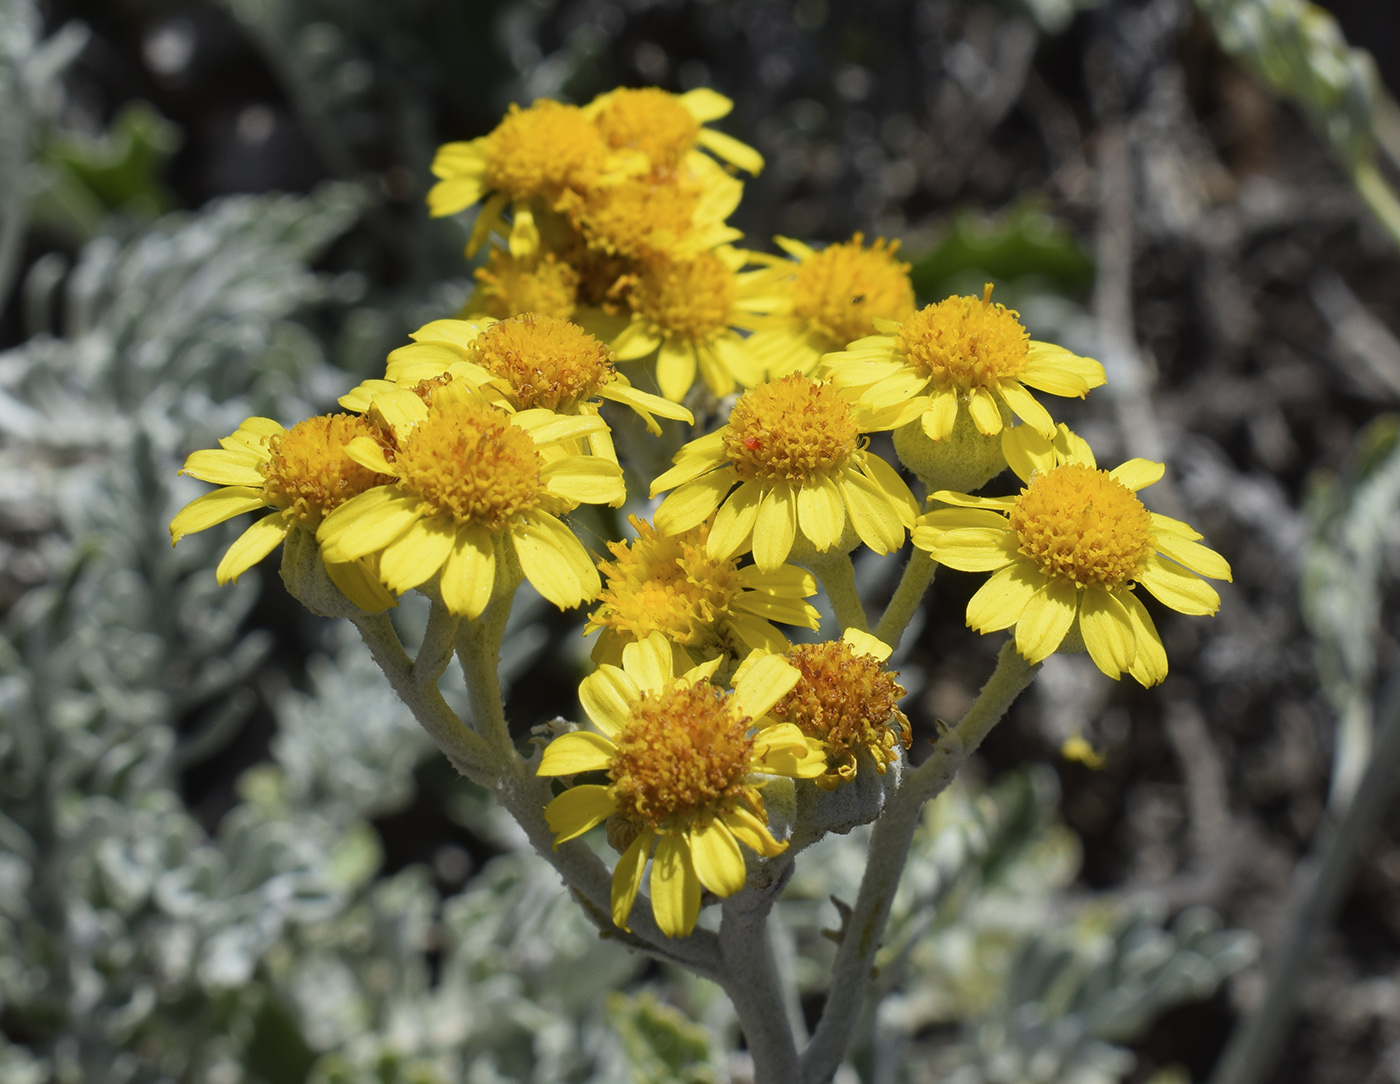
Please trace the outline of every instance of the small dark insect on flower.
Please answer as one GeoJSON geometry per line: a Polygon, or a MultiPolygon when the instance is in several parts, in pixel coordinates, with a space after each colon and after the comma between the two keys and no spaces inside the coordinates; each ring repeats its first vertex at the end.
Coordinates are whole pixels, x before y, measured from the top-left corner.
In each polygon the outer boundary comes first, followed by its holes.
{"type": "Polygon", "coordinates": [[[854,305],[862,303],[865,299],[866,295],[863,293],[852,296],[850,303],[854,305]]]}

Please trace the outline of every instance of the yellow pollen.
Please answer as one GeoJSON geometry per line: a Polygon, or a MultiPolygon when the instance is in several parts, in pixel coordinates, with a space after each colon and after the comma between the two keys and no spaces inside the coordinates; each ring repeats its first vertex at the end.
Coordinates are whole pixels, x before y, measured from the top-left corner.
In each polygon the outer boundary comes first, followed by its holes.
{"type": "Polygon", "coordinates": [[[831,349],[841,349],[855,340],[875,333],[874,318],[905,321],[915,312],[915,296],[908,274],[911,266],[894,258],[899,244],[880,239],[867,249],[863,244],[863,235],[857,232],[850,242],[831,245],[799,263],[794,284],[793,314],[827,338],[831,349]]]}
{"type": "Polygon", "coordinates": [[[678,829],[703,824],[749,798],[745,778],[752,769],[753,740],[748,734],[751,720],[732,709],[729,696],[703,680],[692,685],[676,684],[659,691],[648,691],[631,704],[631,718],[614,741],[618,749],[608,773],[621,815],[657,828],[678,829]]]}
{"type": "Polygon", "coordinates": [[[635,260],[660,256],[671,250],[692,231],[701,193],[697,186],[684,184],[669,174],[665,179],[631,178],[593,187],[580,197],[569,197],[568,203],[575,223],[591,248],[635,260]]]}
{"type": "Polygon", "coordinates": [[[817,780],[819,786],[829,790],[855,773],[855,751],[865,749],[873,758],[880,773],[899,756],[895,745],[911,746],[912,736],[908,720],[897,705],[905,691],[897,682],[895,673],[885,670],[877,657],[855,652],[845,641],[793,646],[787,658],[802,673],[802,680],[773,707],[772,717],[797,725],[804,733],[826,744],[830,774],[817,780]]]}
{"type": "Polygon", "coordinates": [[[478,402],[458,402],[431,409],[428,417],[414,427],[398,452],[395,464],[404,487],[420,497],[432,515],[450,514],[458,523],[475,523],[500,532],[514,515],[536,508],[545,497],[540,477],[541,460],[528,433],[513,425],[504,411],[478,402]]]}
{"type": "Polygon", "coordinates": [[[701,125],[675,96],[661,89],[653,88],[615,90],[595,118],[595,123],[608,145],[615,149],[637,149],[658,167],[674,168],[686,152],[693,148],[701,125]]]}
{"type": "Polygon", "coordinates": [[[392,480],[357,463],[344,453],[345,446],[356,437],[366,435],[378,438],[377,430],[362,417],[351,415],[331,415],[307,419],[269,441],[270,460],[264,465],[264,495],[271,505],[292,512],[305,527],[314,530],[325,516],[341,504],[367,490],[392,480]]]}
{"type": "Polygon", "coordinates": [[[520,410],[540,407],[552,410],[573,406],[589,398],[616,376],[611,351],[593,336],[568,321],[545,315],[525,314],[494,324],[483,331],[472,346],[475,360],[491,374],[505,378],[515,391],[520,410]]]}
{"type": "Polygon", "coordinates": [[[737,574],[738,558],[715,562],[706,555],[709,522],[677,536],[659,535],[652,526],[634,516],[629,520],[641,536],[631,543],[608,542],[615,561],[598,563],[606,583],[589,623],[593,628],[610,627],[639,641],[654,631],[661,631],[670,641],[691,648],[725,648],[718,626],[729,614],[729,606],[742,591],[737,574]]]}
{"type": "Polygon", "coordinates": [[[748,391],[735,404],[725,431],[723,449],[742,479],[769,482],[782,480],[799,485],[813,478],[842,469],[858,447],[859,429],[848,405],[832,386],[818,383],[800,374],[791,374],[748,391]]]}
{"type": "Polygon", "coordinates": [[[1029,334],[1019,321],[1017,312],[990,302],[990,290],[981,298],[966,296],[949,298],[925,307],[906,320],[896,336],[895,351],[906,356],[919,375],[932,378],[937,387],[965,390],[974,387],[992,388],[1001,380],[1017,378],[1025,366],[1029,347],[1029,334]]]}
{"type": "Polygon", "coordinates": [[[537,259],[515,259],[506,250],[496,249],[491,253],[488,265],[473,272],[478,288],[473,303],[476,310],[501,320],[527,312],[567,319],[572,318],[576,306],[579,282],[578,272],[550,252],[537,259]]]}
{"type": "Polygon", "coordinates": [[[1080,586],[1119,586],[1133,579],[1152,550],[1151,517],[1135,493],[1109,476],[1108,472],[1077,464],[1067,464],[1033,476],[1029,486],[1021,492],[1010,513],[1010,523],[1019,538],[1019,550],[1044,574],[1054,579],[1070,580],[1080,586]]]}
{"type": "Polygon", "coordinates": [[[484,149],[488,188],[503,191],[515,198],[528,198],[539,195],[556,196],[571,183],[587,181],[603,164],[607,150],[599,133],[578,108],[549,100],[540,100],[526,110],[512,104],[505,118],[489,135],[484,149]]]}
{"type": "Polygon", "coordinates": [[[632,293],[631,303],[634,310],[665,333],[693,343],[707,342],[729,327],[738,291],[734,276],[719,257],[710,252],[704,252],[689,260],[657,260],[645,269],[632,293]]]}

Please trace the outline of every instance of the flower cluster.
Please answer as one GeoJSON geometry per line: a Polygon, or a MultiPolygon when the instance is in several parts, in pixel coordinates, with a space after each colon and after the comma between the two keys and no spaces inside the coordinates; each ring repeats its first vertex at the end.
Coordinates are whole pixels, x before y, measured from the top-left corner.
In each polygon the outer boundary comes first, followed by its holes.
{"type": "MultiPolygon", "coordinates": [[[[1081,397],[1106,379],[1098,362],[1032,339],[1016,313],[984,293],[919,306],[897,244],[861,236],[822,248],[776,237],[781,256],[746,251],[727,221],[743,191],[735,173],[763,167],[756,151],[711,127],[732,105],[713,91],[615,90],[580,108],[547,100],[512,110],[488,136],[440,148],[429,205],[440,216],[477,207],[469,252],[488,246],[464,312],[427,323],[388,356],[384,372],[341,397],[344,412],[283,426],[252,417],[216,449],[193,452],[184,472],[222,487],[191,502],[170,524],[173,540],[255,509],[271,509],[230,546],[216,574],[233,581],[296,530],[315,542],[328,579],[360,611],[381,612],[410,590],[425,592],[451,621],[499,629],[522,579],[562,610],[595,601],[584,631],[599,634],[578,698],[593,729],[573,729],[549,741],[535,770],[559,788],[542,811],[557,847],[603,823],[619,856],[612,879],[612,921],[627,929],[644,888],[657,926],[669,938],[691,934],[704,902],[743,890],[751,863],[784,852],[790,827],[764,798],[797,787],[836,791],[865,771],[884,776],[912,745],[896,672],[886,667],[903,629],[868,634],[848,555],[861,546],[885,555],[911,547],[912,590],[924,591],[934,563],[991,576],[968,604],[967,623],[981,633],[1011,629],[1016,650],[1031,664],[1058,650],[1085,650],[1104,673],[1154,684],[1167,674],[1166,652],[1139,590],[1185,614],[1214,613],[1220,597],[1201,577],[1229,579],[1229,566],[1188,525],[1150,511],[1136,494],[1163,476],[1164,466],[1137,459],[1102,471],[1084,440],[1056,422],[1034,392],[1081,397]],[[671,430],[672,463],[630,494],[610,425],[630,410],[655,438],[671,430]],[[627,507],[635,538],[589,552],[570,520],[584,505],[627,507]],[[781,626],[817,631],[819,580],[844,630],[822,642],[791,643],[781,626]],[[1011,496],[971,495],[1008,465],[1024,485],[1011,496]]],[[[470,679],[495,664],[490,643],[485,656],[460,660],[470,679]]]]}

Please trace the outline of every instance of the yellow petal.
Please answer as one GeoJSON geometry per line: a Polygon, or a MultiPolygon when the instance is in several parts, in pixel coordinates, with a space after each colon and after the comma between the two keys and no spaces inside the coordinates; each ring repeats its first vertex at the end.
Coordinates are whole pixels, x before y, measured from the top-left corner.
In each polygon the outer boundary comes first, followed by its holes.
{"type": "Polygon", "coordinates": [[[787,849],[787,843],[776,841],[765,823],[747,809],[740,807],[725,814],[723,820],[730,831],[738,841],[764,857],[774,857],[787,849]]]}
{"type": "Polygon", "coordinates": [[[995,436],[1001,431],[1003,424],[1001,414],[994,397],[988,389],[980,387],[974,387],[969,390],[968,409],[973,422],[978,431],[985,436],[995,436]]]}
{"type": "Polygon", "coordinates": [[[611,895],[611,911],[614,924],[625,930],[630,930],[628,920],[641,886],[645,865],[650,855],[654,832],[650,829],[643,829],[619,858],[613,877],[611,895]]]}
{"type": "Polygon", "coordinates": [[[996,571],[1016,560],[1018,549],[1018,537],[1004,525],[999,527],[971,527],[946,530],[917,527],[913,533],[914,547],[928,551],[934,560],[956,570],[970,572],[996,571]]]}
{"type": "Polygon", "coordinates": [[[1227,561],[1219,554],[1209,548],[1170,532],[1154,532],[1153,545],[1161,553],[1200,575],[1215,579],[1232,580],[1231,570],[1227,561]]]}
{"type": "Polygon", "coordinates": [[[918,526],[932,528],[943,531],[969,527],[990,528],[1004,530],[1008,529],[1008,521],[1006,516],[990,509],[976,508],[949,508],[933,510],[919,517],[917,521],[918,526]]]}
{"type": "Polygon", "coordinates": [[[782,566],[791,552],[796,533],[797,501],[789,485],[779,480],[763,497],[753,527],[754,560],[761,571],[772,572],[782,566]]]}
{"type": "Polygon", "coordinates": [[[691,858],[697,875],[703,887],[724,899],[741,890],[746,882],[745,862],[738,842],[721,820],[716,819],[706,826],[690,833],[691,858]]]}
{"type": "Polygon", "coordinates": [[[496,572],[495,549],[491,532],[481,524],[462,525],[457,529],[452,546],[443,563],[439,583],[439,591],[449,612],[473,620],[480,616],[489,603],[494,591],[496,572]]]}
{"type": "Polygon", "coordinates": [[[701,886],[693,865],[689,848],[684,838],[679,836],[662,835],[658,842],[652,865],[650,888],[653,911],[658,926],[665,935],[672,938],[688,936],[694,928],[700,909],[701,886]]]}
{"type": "Polygon", "coordinates": [[[1192,615],[1212,615],[1218,610],[1220,599],[1215,589],[1184,567],[1152,554],[1145,561],[1135,579],[1165,605],[1180,612],[1192,615]]]}
{"type": "Polygon", "coordinates": [[[1160,481],[1165,471],[1164,464],[1136,457],[1125,462],[1108,472],[1111,478],[1130,489],[1136,491],[1160,481]]]}
{"type": "Polygon", "coordinates": [[[869,633],[855,628],[850,628],[843,631],[842,640],[849,645],[853,652],[872,656],[883,662],[889,658],[892,653],[892,647],[869,633]]]}
{"type": "Polygon", "coordinates": [[[751,566],[738,570],[736,575],[742,587],[784,598],[806,598],[817,594],[817,583],[811,573],[794,565],[786,565],[773,572],[765,573],[751,566]]]}
{"type": "Polygon", "coordinates": [[[476,177],[455,177],[439,181],[430,188],[427,199],[431,217],[442,217],[455,214],[479,202],[484,191],[483,179],[476,177]]]}
{"type": "Polygon", "coordinates": [[[780,655],[760,655],[737,681],[734,691],[735,705],[741,713],[755,720],[764,715],[801,680],[801,672],[780,655]]]}
{"type": "Polygon", "coordinates": [[[348,562],[324,562],[328,577],[348,600],[359,608],[369,613],[380,613],[397,605],[397,600],[378,579],[369,559],[362,558],[348,562]]]}
{"type": "MultiPolygon", "coordinates": [[[[740,552],[748,545],[764,494],[762,488],[755,482],[745,482],[719,507],[707,543],[707,554],[711,561],[726,560],[740,552]]],[[[660,528],[660,508],[656,519],[660,528]]]]}
{"type": "Polygon", "coordinates": [[[185,506],[171,521],[170,532],[173,544],[189,533],[194,533],[218,524],[245,512],[267,507],[267,503],[261,490],[244,487],[225,487],[197,498],[185,506]]]}
{"type": "Polygon", "coordinates": [[[923,431],[930,440],[941,441],[951,436],[955,425],[958,406],[958,396],[951,390],[942,390],[931,396],[929,408],[921,415],[920,424],[923,431]]]}
{"type": "Polygon", "coordinates": [[[734,106],[730,98],[708,87],[697,87],[679,96],[679,101],[695,120],[702,124],[721,118],[729,114],[734,106]]]}
{"type": "Polygon", "coordinates": [[[353,438],[345,447],[346,454],[353,461],[379,474],[392,475],[396,473],[393,465],[388,462],[383,446],[371,437],[364,435],[353,438]]]}
{"type": "Polygon", "coordinates": [[[616,666],[604,664],[582,680],[578,689],[579,700],[589,719],[606,735],[615,736],[631,721],[632,704],[640,698],[641,692],[633,678],[616,666]]]}
{"type": "Polygon", "coordinates": [[[222,585],[236,581],[241,574],[267,556],[286,536],[289,526],[286,513],[279,511],[262,518],[249,527],[228,549],[216,568],[216,581],[222,585]]]}
{"type": "Polygon", "coordinates": [[[617,811],[617,801],[609,792],[608,787],[599,785],[580,785],[564,791],[552,799],[545,809],[546,822],[555,835],[555,847],[586,832],[617,811]]]}
{"type": "Polygon", "coordinates": [[[794,599],[776,597],[756,592],[747,592],[732,600],[730,606],[734,610],[754,615],[768,620],[815,629],[819,627],[820,616],[817,610],[807,602],[794,599]]]}
{"type": "Polygon", "coordinates": [[[1047,343],[1031,341],[1026,362],[1018,377],[1022,382],[1040,390],[1062,396],[1082,397],[1091,389],[1105,383],[1106,375],[1102,365],[1093,359],[1080,357],[1061,347],[1047,343]]]}
{"type": "Polygon", "coordinates": [[[880,456],[868,453],[863,460],[861,471],[876,485],[899,516],[902,525],[907,529],[911,528],[919,512],[919,506],[908,486],[893,467],[880,456]]]}
{"type": "Polygon", "coordinates": [[[405,378],[427,379],[447,372],[450,368],[464,360],[463,350],[459,347],[438,342],[418,341],[392,350],[386,358],[385,379],[401,384],[405,382],[405,378]]]}
{"type": "Polygon", "coordinates": [[[1032,595],[1022,611],[1016,625],[1016,649],[1028,662],[1039,663],[1058,648],[1074,622],[1078,604],[1078,592],[1075,585],[1068,581],[1053,580],[1032,595]]]}
{"type": "Polygon", "coordinates": [[[568,456],[546,464],[541,468],[540,475],[547,491],[552,495],[577,503],[607,504],[624,498],[625,492],[621,468],[615,463],[596,456],[568,456]]]}
{"type": "Polygon", "coordinates": [[[645,639],[627,644],[623,650],[624,670],[635,682],[642,692],[662,690],[671,683],[674,671],[674,660],[672,646],[662,633],[653,630],[645,639]]]}
{"type": "Polygon", "coordinates": [[[697,366],[696,352],[693,344],[667,337],[661,344],[656,367],[656,379],[663,396],[672,401],[681,402],[694,382],[697,366]]]}
{"type": "Polygon", "coordinates": [[[540,246],[540,233],[529,204],[521,200],[516,200],[512,206],[513,220],[507,243],[511,256],[519,260],[527,259],[533,256],[540,246]]]}
{"type": "Polygon", "coordinates": [[[511,424],[529,433],[537,449],[554,444],[581,439],[608,428],[606,422],[597,414],[586,414],[562,416],[541,407],[515,413],[511,418],[511,424]]]}
{"type": "Polygon", "coordinates": [[[437,573],[453,548],[457,533],[457,525],[451,515],[419,519],[384,549],[380,562],[380,573],[385,584],[396,593],[401,594],[423,583],[437,573]]]}
{"type": "Polygon", "coordinates": [[[997,390],[1013,412],[1025,423],[1047,437],[1053,436],[1055,429],[1055,422],[1047,410],[1017,380],[1003,380],[997,384],[997,390]]]}
{"type": "Polygon", "coordinates": [[[930,495],[930,500],[963,508],[982,508],[1008,512],[1014,505],[1017,498],[1012,496],[991,498],[976,496],[945,490],[939,490],[930,495]]]}
{"type": "Polygon", "coordinates": [[[838,488],[829,477],[818,476],[799,487],[796,494],[798,519],[803,535],[810,540],[818,552],[825,552],[839,541],[845,527],[846,517],[845,506],[838,488]]]}
{"type": "Polygon", "coordinates": [[[666,497],[655,513],[653,520],[657,531],[665,535],[681,534],[703,523],[716,511],[738,479],[737,472],[730,466],[702,476],[682,485],[666,497]]]}
{"type": "Polygon", "coordinates": [[[690,410],[663,397],[654,395],[632,387],[619,379],[599,389],[597,394],[602,398],[622,403],[643,414],[656,414],[669,419],[693,423],[694,417],[690,410]]]}
{"type": "Polygon", "coordinates": [[[474,347],[482,331],[496,321],[488,316],[476,316],[469,319],[440,319],[431,321],[410,334],[409,337],[416,342],[429,342],[445,344],[459,348],[459,356],[463,356],[474,347]]]}
{"type": "Polygon", "coordinates": [[[1115,592],[1115,596],[1128,613],[1133,626],[1136,653],[1129,672],[1143,687],[1150,687],[1163,681],[1168,672],[1168,662],[1164,648],[1154,623],[1140,599],[1132,591],[1120,590],[1115,592]]]}
{"type": "Polygon", "coordinates": [[[380,486],[359,495],[334,510],[322,523],[316,534],[324,560],[338,562],[349,561],[381,549],[389,544],[423,514],[423,506],[419,498],[390,486],[380,486]]]}
{"type": "Polygon", "coordinates": [[[524,575],[540,594],[562,610],[572,608],[595,596],[601,588],[598,572],[582,545],[567,526],[550,514],[537,510],[528,518],[511,527],[510,535],[524,575]]]}
{"type": "Polygon", "coordinates": [[[609,768],[618,748],[606,737],[586,731],[575,731],[557,737],[545,748],[536,774],[540,776],[565,776],[609,768]]]}
{"type": "Polygon", "coordinates": [[[286,432],[285,428],[275,421],[264,417],[254,416],[244,420],[235,432],[226,438],[221,438],[219,442],[222,447],[232,450],[241,449],[252,451],[266,457],[268,445],[272,437],[286,432]]]}
{"type": "Polygon", "coordinates": [[[1024,424],[1002,429],[1001,448],[1008,465],[1023,482],[1028,482],[1033,472],[1051,469],[1056,463],[1055,447],[1051,439],[1043,435],[1032,425],[1024,424]]]}
{"type": "Polygon", "coordinates": [[[874,552],[881,554],[897,550],[903,545],[905,533],[901,514],[893,507],[877,485],[858,473],[848,471],[837,481],[853,526],[859,538],[874,552]]]}
{"type": "Polygon", "coordinates": [[[760,173],[764,165],[764,158],[753,148],[730,136],[714,129],[702,128],[697,137],[697,142],[720,158],[734,166],[755,175],[760,173]]]}
{"type": "Polygon", "coordinates": [[[413,427],[428,417],[428,409],[422,399],[410,389],[397,388],[375,395],[372,400],[369,412],[371,418],[377,420],[391,431],[399,441],[409,438],[413,427]]]}
{"type": "Polygon", "coordinates": [[[1136,646],[1132,620],[1124,607],[1107,588],[1091,587],[1085,590],[1079,610],[1079,625],[1088,653],[1100,670],[1117,681],[1122,672],[1129,669],[1136,655],[1136,646]]]}
{"type": "Polygon", "coordinates": [[[1025,562],[1017,562],[997,572],[970,598],[967,610],[967,625],[978,632],[987,633],[1007,628],[1017,622],[1031,598],[1048,584],[1047,577],[1025,562]]]}
{"type": "Polygon", "coordinates": [[[615,355],[619,361],[629,361],[642,359],[655,352],[662,342],[661,336],[641,323],[639,317],[634,317],[632,322],[615,337],[611,345],[615,355]]]}
{"type": "Polygon", "coordinates": [[[1192,541],[1199,541],[1204,537],[1187,523],[1154,512],[1150,513],[1154,532],[1165,532],[1177,535],[1192,541]]]}
{"type": "Polygon", "coordinates": [[[240,448],[236,450],[220,448],[198,450],[188,457],[179,473],[218,485],[260,488],[264,485],[265,479],[261,466],[268,462],[268,455],[240,448]]]}

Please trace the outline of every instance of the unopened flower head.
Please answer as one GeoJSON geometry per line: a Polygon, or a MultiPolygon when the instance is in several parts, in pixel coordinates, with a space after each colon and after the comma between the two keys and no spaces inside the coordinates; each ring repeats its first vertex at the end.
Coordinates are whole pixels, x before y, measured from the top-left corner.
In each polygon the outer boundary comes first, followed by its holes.
{"type": "Polygon", "coordinates": [[[770,833],[761,794],[762,776],[815,777],[825,769],[822,750],[791,724],[774,723],[766,713],[799,680],[798,672],[779,656],[767,655],[753,664],[731,694],[710,683],[718,659],[675,677],[671,644],[658,632],[624,647],[622,668],[604,664],[580,684],[579,701],[600,733],[580,731],[560,736],[545,748],[538,775],[569,776],[592,771],[606,771],[609,783],[575,785],[554,798],[544,810],[557,846],[614,817],[630,840],[617,864],[612,885],[612,920],[625,929],[641,886],[645,864],[651,858],[650,897],[657,926],[670,938],[689,935],[699,915],[702,887],[724,898],[743,888],[747,877],[741,844],[768,858],[787,848],[770,833]]]}
{"type": "Polygon", "coordinates": [[[1163,465],[1135,458],[1110,471],[1099,470],[1087,445],[1064,430],[1053,441],[1030,435],[1007,458],[1027,484],[1017,497],[982,498],[940,490],[933,499],[954,506],[924,514],[913,534],[913,543],[950,568],[995,573],[968,603],[967,624],[983,633],[1015,626],[1016,648],[1028,661],[1039,662],[1055,651],[1076,626],[1091,657],[1103,672],[1117,679],[1125,670],[1145,686],[1159,683],[1167,673],[1167,659],[1154,623],[1133,589],[1140,585],[1167,606],[1187,614],[1213,614],[1219,606],[1219,594],[1199,577],[1230,580],[1230,565],[1217,553],[1199,544],[1200,535],[1182,522],[1148,511],[1136,492],[1162,478],[1163,465]]]}
{"type": "Polygon", "coordinates": [[[897,704],[906,692],[896,681],[897,674],[883,667],[891,652],[890,647],[871,635],[851,629],[839,641],[792,645],[786,655],[803,677],[772,709],[773,718],[795,724],[809,737],[820,741],[826,750],[827,772],[814,781],[828,791],[856,777],[858,752],[869,754],[879,774],[899,758],[899,745],[909,749],[912,737],[908,720],[897,704]]]}
{"type": "Polygon", "coordinates": [[[760,377],[747,340],[739,334],[760,327],[769,298],[755,272],[741,272],[748,255],[732,248],[722,248],[687,259],[659,259],[645,263],[630,294],[631,322],[612,343],[619,360],[638,360],[657,353],[656,377],[664,397],[681,402],[699,373],[715,397],[727,395],[738,385],[749,387],[760,377]]]}
{"type": "Polygon", "coordinates": [[[866,247],[862,233],[856,233],[849,242],[833,244],[819,251],[792,239],[777,237],[775,242],[797,262],[771,258],[770,272],[773,289],[784,297],[784,305],[774,312],[787,318],[756,334],[753,350],[770,377],[792,372],[813,373],[821,357],[877,332],[875,320],[902,321],[913,315],[916,305],[908,264],[897,260],[898,242],[877,241],[866,247]]]}
{"type": "MultiPolygon", "coordinates": [[[[365,419],[350,415],[312,417],[287,430],[270,418],[248,418],[230,437],[220,440],[221,448],[197,451],[189,456],[181,472],[222,487],[191,502],[171,521],[172,542],[248,511],[269,507],[276,510],[253,524],[230,547],[215,570],[219,584],[231,583],[280,544],[293,527],[315,532],[326,515],[354,497],[388,480],[350,457],[346,448],[354,439],[376,440],[375,430],[365,419]]],[[[327,562],[327,572],[345,595],[362,608],[376,613],[394,604],[370,568],[360,561],[327,562]]]]}
{"type": "Polygon", "coordinates": [[[551,252],[537,253],[529,257],[517,258],[504,249],[492,248],[486,265],[474,271],[476,289],[465,310],[468,315],[482,314],[502,320],[527,312],[566,320],[574,317],[577,306],[580,276],[577,270],[551,252]]]}
{"type": "Polygon", "coordinates": [[[737,402],[726,426],[681,448],[671,469],[653,481],[652,495],[676,486],[656,512],[657,527],[667,534],[688,530],[718,510],[706,547],[713,558],[728,557],[752,547],[758,568],[773,571],[786,561],[799,538],[821,553],[841,544],[849,522],[855,536],[881,554],[899,548],[918,510],[911,493],[894,469],[867,449],[861,434],[897,424],[898,415],[879,416],[845,399],[836,388],[795,373],[748,391],[737,402]]]}
{"type": "Polygon", "coordinates": [[[679,535],[663,535],[635,516],[629,518],[639,537],[630,543],[609,542],[614,560],[599,563],[605,584],[585,631],[602,630],[592,657],[598,662],[620,662],[623,645],[659,631],[672,643],[677,665],[686,669],[719,656],[741,657],[758,648],[775,654],[786,649],[787,641],[771,622],[817,629],[820,615],[805,599],[817,593],[816,582],[808,572],[787,564],[767,574],[753,565],[740,569],[738,558],[713,559],[705,549],[711,525],[707,521],[679,535]]]}
{"type": "Polygon", "coordinates": [[[1016,312],[991,302],[990,282],[981,297],[952,297],[919,310],[900,324],[883,323],[883,333],[853,342],[847,349],[824,358],[831,381],[858,392],[862,401],[877,409],[919,397],[926,404],[919,421],[930,440],[944,440],[951,434],[959,409],[966,409],[979,432],[989,437],[998,434],[1013,413],[1047,437],[1054,432],[1054,422],[1043,406],[1026,390],[1026,385],[1052,394],[1081,396],[1104,382],[1104,368],[1095,360],[1083,358],[1052,344],[1031,341],[1016,312]]]}
{"type": "Polygon", "coordinates": [[[622,499],[622,475],[616,464],[597,455],[541,455],[553,445],[585,438],[604,424],[595,416],[562,417],[544,408],[511,413],[491,403],[462,383],[453,381],[436,390],[430,406],[412,391],[387,392],[375,398],[371,413],[383,419],[395,438],[392,461],[380,445],[363,438],[350,443],[349,452],[358,462],[394,479],[342,505],[323,522],[317,536],[326,560],[349,560],[377,553],[381,576],[390,589],[401,593],[436,578],[443,601],[452,613],[477,618],[493,596],[500,562],[512,556],[536,590],[562,610],[593,597],[601,586],[591,558],[558,515],[584,503],[604,503],[622,499]]]}

